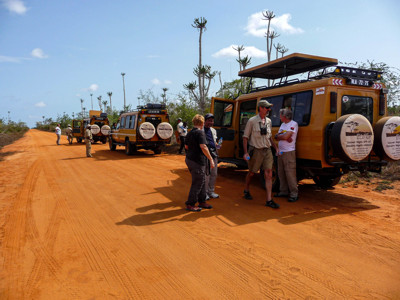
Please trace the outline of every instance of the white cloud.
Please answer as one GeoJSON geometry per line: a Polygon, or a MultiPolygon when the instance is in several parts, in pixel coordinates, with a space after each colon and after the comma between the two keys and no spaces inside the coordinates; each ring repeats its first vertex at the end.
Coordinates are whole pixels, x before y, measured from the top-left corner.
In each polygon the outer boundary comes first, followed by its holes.
{"type": "Polygon", "coordinates": [[[33,57],[41,59],[48,58],[48,55],[44,54],[43,50],[39,48],[36,48],[32,50],[31,54],[33,57]]]}
{"type": "MultiPolygon", "coordinates": [[[[241,57],[249,56],[251,58],[266,58],[267,56],[267,52],[259,49],[253,46],[244,46],[245,50],[241,51],[241,57]]],[[[212,55],[212,56],[217,58],[224,57],[231,57],[238,58],[238,53],[237,51],[233,49],[233,47],[237,48],[239,46],[237,45],[229,45],[231,46],[222,49],[212,55]]]]}
{"type": "MultiPolygon", "coordinates": [[[[99,86],[96,84],[92,84],[87,88],[82,89],[83,91],[90,92],[94,92],[98,90],[99,86]]],[[[79,97],[82,95],[78,94],[76,95],[79,97]]]]}
{"type": "Polygon", "coordinates": [[[170,85],[171,83],[172,85],[172,81],[170,80],[164,80],[164,84],[170,85]]]}
{"type": "Polygon", "coordinates": [[[23,1],[19,0],[3,0],[1,1],[3,5],[3,6],[11,12],[14,13],[21,15],[24,15],[26,12],[28,10],[23,1]]]}
{"type": "MultiPolygon", "coordinates": [[[[245,28],[248,34],[258,37],[265,37],[267,30],[268,21],[266,20],[261,11],[254,14],[249,17],[247,26],[245,28]]],[[[281,33],[294,34],[300,34],[304,32],[304,30],[300,28],[296,28],[289,24],[292,15],[287,13],[280,16],[277,16],[271,20],[271,29],[275,31],[279,34],[281,33]]]]}
{"type": "Polygon", "coordinates": [[[14,57],[6,56],[1,56],[0,54],[0,63],[4,62],[21,63],[22,60],[26,60],[27,58],[14,57]]]}
{"type": "Polygon", "coordinates": [[[161,81],[157,78],[155,78],[151,80],[152,84],[157,85],[161,84],[161,81]]]}
{"type": "Polygon", "coordinates": [[[42,101],[41,101],[37,103],[36,102],[35,107],[44,107],[47,105],[42,101]]]}

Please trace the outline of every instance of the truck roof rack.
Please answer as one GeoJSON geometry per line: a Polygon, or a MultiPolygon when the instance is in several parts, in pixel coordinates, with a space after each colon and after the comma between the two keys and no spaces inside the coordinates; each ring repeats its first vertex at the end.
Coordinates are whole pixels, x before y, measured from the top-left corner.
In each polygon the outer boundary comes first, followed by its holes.
{"type": "Polygon", "coordinates": [[[305,54],[299,53],[294,53],[289,55],[249,69],[244,70],[239,72],[239,76],[244,77],[258,78],[267,79],[275,79],[282,78],[294,75],[312,71],[337,65],[338,61],[337,59],[324,57],[305,54]]]}

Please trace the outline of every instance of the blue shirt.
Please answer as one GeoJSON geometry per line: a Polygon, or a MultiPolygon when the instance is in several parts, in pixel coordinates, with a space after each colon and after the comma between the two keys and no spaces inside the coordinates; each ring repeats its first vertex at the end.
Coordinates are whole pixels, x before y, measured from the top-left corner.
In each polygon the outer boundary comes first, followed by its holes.
{"type": "Polygon", "coordinates": [[[204,131],[206,136],[207,144],[210,148],[214,148],[215,150],[216,146],[214,142],[212,131],[208,128],[204,127],[204,131]]]}

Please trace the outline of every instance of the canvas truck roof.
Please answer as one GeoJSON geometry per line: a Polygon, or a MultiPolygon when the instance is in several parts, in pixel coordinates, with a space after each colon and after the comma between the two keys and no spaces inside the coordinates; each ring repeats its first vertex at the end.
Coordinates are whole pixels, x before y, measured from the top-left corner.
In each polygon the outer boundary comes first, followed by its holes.
{"type": "Polygon", "coordinates": [[[271,79],[275,79],[298,74],[315,70],[323,68],[337,65],[338,63],[337,59],[317,56],[310,55],[299,53],[294,53],[287,56],[271,61],[267,63],[244,70],[239,72],[238,76],[247,77],[258,78],[271,79]]]}

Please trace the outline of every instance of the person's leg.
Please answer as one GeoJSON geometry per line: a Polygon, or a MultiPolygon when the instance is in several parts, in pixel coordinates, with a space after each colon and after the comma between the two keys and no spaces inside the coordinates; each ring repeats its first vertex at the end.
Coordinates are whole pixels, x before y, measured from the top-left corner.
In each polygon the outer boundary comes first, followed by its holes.
{"type": "Polygon", "coordinates": [[[192,178],[192,182],[189,193],[187,201],[185,203],[186,205],[195,206],[195,205],[199,198],[203,199],[199,197],[204,197],[204,201],[205,201],[205,180],[204,175],[205,177],[204,167],[191,160],[186,158],[186,160],[185,161],[191,174],[192,178]],[[204,195],[200,195],[202,192],[204,195]]]}
{"type": "Polygon", "coordinates": [[[297,176],[296,175],[296,156],[295,151],[292,151],[287,153],[285,168],[286,178],[287,178],[288,188],[290,192],[290,198],[297,198],[298,196],[297,176]]]}
{"type": "Polygon", "coordinates": [[[267,201],[270,201],[272,198],[272,169],[267,169],[265,170],[264,171],[265,182],[266,190],[266,197],[267,201]]]}
{"type": "Polygon", "coordinates": [[[287,181],[286,176],[284,160],[285,162],[285,152],[282,153],[282,154],[278,156],[278,175],[280,184],[279,195],[288,195],[289,193],[287,181]]]}
{"type": "Polygon", "coordinates": [[[214,168],[210,170],[209,182],[207,186],[206,187],[208,191],[207,192],[208,195],[212,198],[218,198],[219,196],[214,192],[215,190],[215,185],[218,172],[218,159],[217,157],[213,159],[215,167],[214,168]]]}

